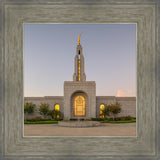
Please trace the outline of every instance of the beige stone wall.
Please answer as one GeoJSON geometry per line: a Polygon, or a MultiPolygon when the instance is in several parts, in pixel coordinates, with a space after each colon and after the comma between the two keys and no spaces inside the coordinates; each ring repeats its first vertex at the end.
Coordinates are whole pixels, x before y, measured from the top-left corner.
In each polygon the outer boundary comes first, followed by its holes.
{"type": "Polygon", "coordinates": [[[136,97],[123,97],[107,96],[96,96],[96,117],[99,117],[100,109],[100,105],[103,104],[110,104],[115,103],[117,102],[121,104],[121,113],[118,114],[117,117],[126,116],[136,117],[136,97]]]}
{"type": "MultiPolygon", "coordinates": [[[[63,96],[46,96],[44,97],[25,97],[24,99],[24,103],[29,102],[31,102],[35,104],[36,106],[35,112],[31,115],[25,114],[24,117],[25,119],[29,119],[34,118],[38,116],[40,116],[44,118],[44,117],[40,115],[39,110],[38,110],[40,105],[42,104],[40,103],[48,103],[49,105],[49,109],[54,109],[55,104],[59,104],[60,106],[60,110],[63,114],[64,110],[64,102],[63,98],[64,100],[63,96]]],[[[50,117],[45,117],[48,118],[50,117]]]]}
{"type": "Polygon", "coordinates": [[[111,104],[116,102],[116,100],[114,96],[96,96],[96,117],[98,118],[99,117],[100,109],[100,105],[103,104],[111,104]]]}
{"type": "MultiPolygon", "coordinates": [[[[24,99],[24,103],[29,102],[36,104],[36,110],[34,114],[30,115],[25,114],[25,119],[29,119],[34,118],[38,116],[44,117],[40,115],[38,109],[41,103],[48,103],[50,108],[50,109],[54,109],[55,104],[59,104],[60,106],[60,110],[65,116],[64,118],[70,119],[68,118],[73,118],[73,108],[72,110],[73,105],[72,96],[74,97],[79,91],[84,91],[84,93],[82,92],[80,93],[86,97],[86,117],[84,118],[90,118],[99,117],[100,109],[100,105],[103,104],[108,104],[115,103],[117,102],[121,104],[122,112],[117,115],[118,117],[123,116],[129,116],[136,117],[136,97],[125,97],[105,96],[95,96],[95,88],[92,86],[95,86],[94,82],[92,83],[88,83],[86,82],[76,87],[76,85],[72,85],[72,84],[67,82],[67,85],[65,85],[66,105],[66,110],[64,110],[64,97],[62,96],[55,96],[35,97],[25,97],[24,99]],[[86,93],[87,95],[83,94],[86,93]]],[[[75,81],[74,84],[76,83],[75,81]]]]}
{"type": "Polygon", "coordinates": [[[136,117],[136,97],[116,97],[116,101],[122,105],[121,107],[122,109],[121,114],[120,112],[118,116],[128,116],[128,115],[132,117],[136,117]]]}

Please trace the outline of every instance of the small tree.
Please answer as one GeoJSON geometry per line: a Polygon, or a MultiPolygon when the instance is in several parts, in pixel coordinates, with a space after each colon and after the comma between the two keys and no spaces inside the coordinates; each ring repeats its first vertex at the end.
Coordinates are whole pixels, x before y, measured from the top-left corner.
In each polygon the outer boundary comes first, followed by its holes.
{"type": "Polygon", "coordinates": [[[61,116],[61,112],[57,110],[53,109],[54,110],[50,110],[48,113],[49,117],[50,115],[52,119],[56,119],[57,121],[57,116],[61,117],[59,116],[61,116]]]}
{"type": "Polygon", "coordinates": [[[62,114],[61,113],[59,110],[55,110],[55,119],[56,119],[60,118],[62,114]]]}
{"type": "Polygon", "coordinates": [[[46,118],[47,115],[49,111],[49,104],[45,103],[42,103],[40,106],[39,110],[41,115],[42,115],[46,118]]]}
{"type": "Polygon", "coordinates": [[[111,104],[110,107],[110,112],[112,113],[113,117],[114,121],[115,119],[116,114],[117,114],[121,112],[121,104],[119,103],[114,103],[116,104],[111,104]]]}
{"type": "Polygon", "coordinates": [[[24,108],[24,113],[32,114],[34,111],[36,105],[31,102],[30,103],[26,102],[28,103],[25,103],[24,108]]]}
{"type": "Polygon", "coordinates": [[[107,118],[105,117],[110,115],[110,109],[109,105],[105,105],[103,111],[102,109],[102,114],[101,112],[100,116],[104,116],[104,118],[107,118]]]}

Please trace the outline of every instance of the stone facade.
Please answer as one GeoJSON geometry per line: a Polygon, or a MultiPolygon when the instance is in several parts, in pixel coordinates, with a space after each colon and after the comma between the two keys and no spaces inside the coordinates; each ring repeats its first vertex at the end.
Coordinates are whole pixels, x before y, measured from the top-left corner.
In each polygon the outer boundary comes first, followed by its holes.
{"type": "Polygon", "coordinates": [[[75,60],[75,67],[74,65],[75,71],[73,75],[73,81],[86,81],[86,75],[84,71],[84,58],[82,50],[82,46],[80,44],[78,45],[77,46],[75,60]],[[80,73],[79,71],[80,68],[80,73]]]}
{"type": "MultiPolygon", "coordinates": [[[[43,118],[46,118],[40,115],[39,111],[39,107],[42,103],[46,103],[49,104],[49,108],[50,110],[54,109],[55,105],[58,104],[60,105],[60,110],[63,114],[64,110],[64,107],[63,109],[64,103],[64,97],[62,96],[47,96],[43,97],[25,97],[24,100],[24,104],[28,102],[31,102],[36,105],[36,108],[34,114],[29,114],[31,115],[26,114],[24,115],[24,119],[29,119],[41,116],[43,118]]],[[[49,117],[45,117],[47,118],[49,117]]]]}
{"type": "MultiPolygon", "coordinates": [[[[74,118],[73,111],[72,112],[73,106],[73,102],[74,96],[78,95],[82,95],[83,94],[86,99],[86,114],[85,118],[96,117],[96,83],[93,81],[77,82],[79,81],[65,81],[64,84],[64,119],[67,119],[74,118]]],[[[80,117],[83,118],[85,117],[80,117]]]]}
{"type": "Polygon", "coordinates": [[[136,97],[123,97],[107,96],[96,96],[96,117],[99,117],[100,109],[100,105],[103,104],[112,104],[117,102],[121,104],[121,111],[117,116],[117,117],[126,116],[136,117],[136,97]]]}
{"type": "Polygon", "coordinates": [[[65,81],[64,84],[64,96],[56,96],[34,97],[25,97],[24,99],[24,103],[29,102],[36,104],[36,110],[34,114],[32,115],[26,115],[25,113],[25,119],[33,118],[37,116],[40,116],[38,109],[41,103],[48,103],[50,107],[50,109],[54,109],[55,105],[59,103],[60,109],[61,113],[62,111],[63,118],[67,120],[71,118],[82,118],[86,119],[99,117],[100,111],[100,105],[103,104],[110,104],[115,103],[117,102],[121,104],[122,112],[116,116],[129,116],[136,117],[136,98],[134,97],[126,97],[104,96],[96,96],[96,82],[94,81],[86,81],[86,75],[84,71],[84,57],[82,51],[82,47],[79,39],[79,43],[77,46],[75,60],[75,64],[74,66],[75,70],[73,76],[73,81],[65,81]],[[76,101],[76,97],[80,97],[82,98],[84,103],[81,103],[84,105],[79,105],[77,100],[77,103],[76,101]],[[84,114],[78,114],[80,113],[86,113],[84,114]]]}
{"type": "MultiPolygon", "coordinates": [[[[29,119],[34,118],[38,116],[44,117],[40,115],[38,110],[41,103],[48,103],[50,107],[50,109],[54,109],[54,106],[57,104],[61,105],[60,106],[60,110],[63,114],[63,118],[66,119],[75,118],[73,115],[73,99],[77,94],[82,95],[84,95],[86,98],[87,103],[86,106],[86,117],[80,117],[85,119],[90,118],[97,118],[99,117],[100,109],[100,105],[103,104],[108,104],[115,103],[117,102],[121,104],[121,113],[118,114],[117,117],[126,116],[136,117],[136,97],[124,97],[106,96],[95,96],[96,106],[94,106],[94,101],[91,101],[89,106],[89,100],[86,93],[88,93],[86,90],[82,92],[74,92],[74,89],[72,89],[68,92],[70,92],[70,96],[68,96],[70,100],[70,102],[67,102],[69,107],[67,108],[65,113],[64,107],[65,109],[64,101],[65,101],[63,96],[56,96],[38,97],[25,97],[24,99],[24,103],[29,102],[36,104],[36,112],[35,110],[34,114],[30,115],[25,114],[25,119],[29,119]],[[90,113],[90,109],[92,114],[88,114],[90,113]],[[93,105],[93,109],[92,107],[93,105]]],[[[68,91],[67,89],[67,91],[66,94],[68,91]]],[[[92,96],[94,96],[93,94],[92,96]]],[[[69,85],[68,86],[69,88],[69,85]]]]}
{"type": "Polygon", "coordinates": [[[136,97],[116,97],[116,101],[122,105],[121,108],[122,108],[121,113],[120,112],[118,116],[127,116],[128,115],[132,117],[136,117],[136,97]]]}

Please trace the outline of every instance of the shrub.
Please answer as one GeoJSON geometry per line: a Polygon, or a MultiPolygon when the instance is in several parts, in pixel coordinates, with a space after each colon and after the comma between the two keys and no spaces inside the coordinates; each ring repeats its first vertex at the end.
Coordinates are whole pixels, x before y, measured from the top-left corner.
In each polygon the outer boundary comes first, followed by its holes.
{"type": "Polygon", "coordinates": [[[117,117],[116,119],[115,117],[115,121],[120,121],[121,119],[121,117],[117,117]]]}
{"type": "Polygon", "coordinates": [[[71,118],[70,117],[70,121],[77,121],[79,119],[71,118]]]}
{"type": "Polygon", "coordinates": [[[113,117],[114,120],[116,115],[117,114],[121,112],[121,109],[120,105],[121,107],[120,103],[116,103],[114,104],[110,104],[109,107],[110,113],[112,113],[113,117]]]}
{"type": "Polygon", "coordinates": [[[53,121],[49,120],[51,121],[42,121],[34,122],[28,121],[24,121],[24,124],[57,124],[59,122],[57,121],[53,121]]]}
{"type": "Polygon", "coordinates": [[[35,118],[29,119],[26,121],[33,122],[42,121],[42,118],[41,117],[37,117],[35,118]]]}
{"type": "Polygon", "coordinates": [[[104,119],[102,118],[91,118],[92,121],[104,121],[104,119]]]}
{"type": "Polygon", "coordinates": [[[63,119],[62,118],[58,118],[57,121],[62,121],[63,119]]]}
{"type": "Polygon", "coordinates": [[[74,118],[70,118],[70,121],[84,121],[84,119],[82,118],[78,119],[74,118]]]}
{"type": "Polygon", "coordinates": [[[50,121],[50,119],[41,119],[41,121],[50,121]]]}
{"type": "Polygon", "coordinates": [[[84,121],[93,121],[90,119],[84,119],[84,121]]]}
{"type": "Polygon", "coordinates": [[[34,111],[36,105],[31,102],[30,103],[26,102],[28,103],[25,103],[24,108],[24,113],[32,114],[34,111]]]}
{"type": "Polygon", "coordinates": [[[124,117],[120,117],[122,121],[125,120],[129,120],[134,119],[130,116],[122,116],[124,117]]]}
{"type": "Polygon", "coordinates": [[[113,119],[117,120],[115,119],[115,115],[121,112],[121,104],[119,103],[115,103],[113,104],[106,104],[104,105],[104,109],[103,109],[101,114],[100,115],[100,116],[104,116],[106,120],[106,116],[110,116],[111,113],[113,115],[113,119]]]}
{"type": "Polygon", "coordinates": [[[100,111],[102,112],[100,115],[101,117],[102,115],[105,119],[107,115],[108,117],[110,114],[110,105],[104,105],[104,109],[100,111]]]}
{"type": "MultiPolygon", "coordinates": [[[[49,116],[51,116],[51,118],[57,120],[57,116],[58,117],[61,117],[62,113],[59,111],[54,109],[52,110],[48,110],[50,111],[46,114],[49,116]]],[[[60,118],[58,118],[58,119],[59,119],[60,118]]]]}
{"type": "Polygon", "coordinates": [[[40,106],[39,110],[41,115],[44,115],[45,118],[47,114],[48,114],[49,110],[49,104],[45,103],[42,103],[40,106]]]}
{"type": "Polygon", "coordinates": [[[42,119],[42,117],[36,117],[35,120],[37,121],[41,121],[42,119]]]}
{"type": "Polygon", "coordinates": [[[113,118],[109,118],[109,121],[113,121],[113,118]]]}

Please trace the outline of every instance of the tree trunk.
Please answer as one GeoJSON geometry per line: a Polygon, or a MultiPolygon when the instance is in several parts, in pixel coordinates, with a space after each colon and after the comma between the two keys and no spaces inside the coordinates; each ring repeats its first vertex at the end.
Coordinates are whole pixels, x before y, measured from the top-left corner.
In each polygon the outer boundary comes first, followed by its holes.
{"type": "Polygon", "coordinates": [[[115,121],[114,113],[113,115],[112,113],[113,117],[113,121],[115,121]]]}

